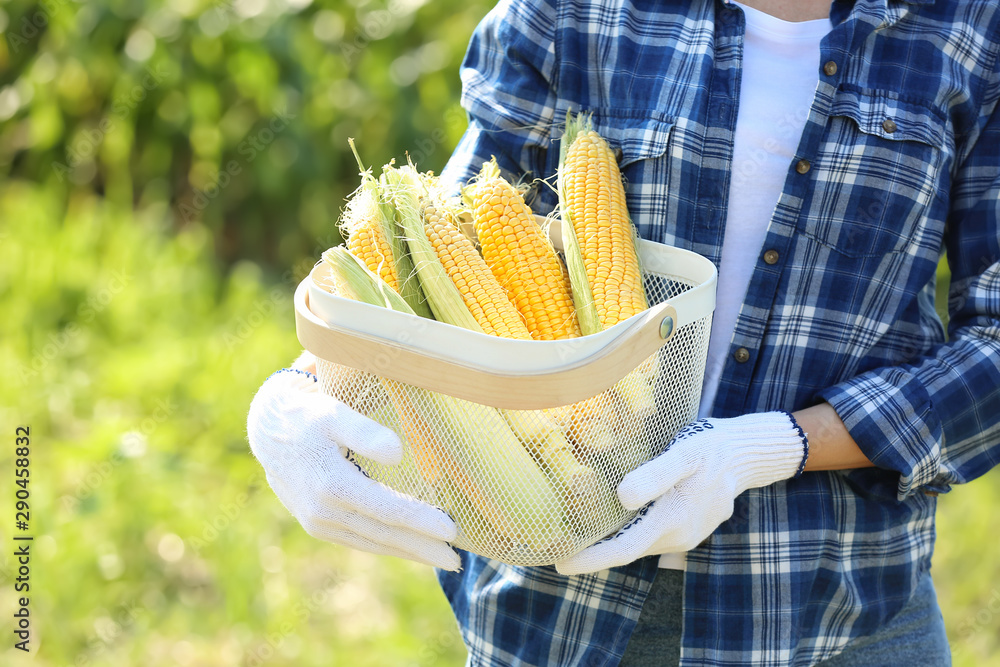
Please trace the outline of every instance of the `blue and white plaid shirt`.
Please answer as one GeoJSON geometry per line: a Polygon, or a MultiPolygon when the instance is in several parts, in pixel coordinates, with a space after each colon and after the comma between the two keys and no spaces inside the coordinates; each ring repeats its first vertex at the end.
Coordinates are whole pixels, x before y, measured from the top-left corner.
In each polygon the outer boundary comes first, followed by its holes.
{"type": "MultiPolygon", "coordinates": [[[[832,30],[822,43],[815,98],[761,250],[775,250],[779,261],[756,265],[731,344],[749,351],[749,361],[728,360],[713,410],[716,418],[830,402],[876,469],[813,473],[740,495],[733,516],[686,559],[682,665],[810,665],[840,652],[851,639],[872,633],[901,609],[932,560],[936,494],[982,475],[1000,460],[1000,116],[1000,4],[993,0],[839,0],[832,5],[832,30]],[[934,310],[935,270],[944,248],[952,271],[948,336],[934,310]]],[[[493,154],[509,174],[548,178],[556,171],[561,123],[569,109],[592,111],[598,130],[619,150],[630,210],[641,236],[696,251],[718,263],[723,239],[738,101],[744,21],[741,9],[722,0],[663,1],[503,0],[478,27],[461,71],[470,126],[443,175],[455,183],[464,181],[493,154]]],[[[615,665],[622,655],[658,567],[655,556],[595,575],[566,577],[548,568],[512,567],[464,553],[462,573],[439,573],[475,665],[615,665]]],[[[551,191],[538,187],[535,209],[544,213],[555,205],[551,191]]]]}

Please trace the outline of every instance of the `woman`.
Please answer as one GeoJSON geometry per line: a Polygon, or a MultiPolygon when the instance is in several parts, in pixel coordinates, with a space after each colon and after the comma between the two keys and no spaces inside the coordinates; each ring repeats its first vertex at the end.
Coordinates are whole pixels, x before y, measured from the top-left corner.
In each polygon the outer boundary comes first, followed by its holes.
{"type": "MultiPolygon", "coordinates": [[[[250,442],[278,496],[313,536],[436,565],[474,664],[596,664],[777,665],[948,664],[951,660],[929,573],[936,494],[988,472],[1000,455],[1000,115],[995,111],[1000,91],[1000,8],[989,2],[816,1],[503,2],[478,26],[461,72],[470,125],[442,177],[461,184],[492,154],[510,175],[552,176],[558,160],[559,122],[569,110],[591,110],[598,130],[620,151],[630,210],[641,236],[705,254],[720,267],[719,290],[699,425],[681,432],[665,453],[626,477],[617,493],[630,508],[653,503],[630,528],[551,568],[517,568],[450,549],[454,526],[443,512],[393,496],[360,474],[343,457],[346,447],[386,463],[400,460],[395,436],[316,391],[312,378],[281,372],[264,383],[247,422],[250,442]],[[933,306],[935,268],[944,248],[952,271],[948,341],[933,306]]],[[[555,205],[550,192],[539,188],[535,209],[544,213],[555,205]]]]}

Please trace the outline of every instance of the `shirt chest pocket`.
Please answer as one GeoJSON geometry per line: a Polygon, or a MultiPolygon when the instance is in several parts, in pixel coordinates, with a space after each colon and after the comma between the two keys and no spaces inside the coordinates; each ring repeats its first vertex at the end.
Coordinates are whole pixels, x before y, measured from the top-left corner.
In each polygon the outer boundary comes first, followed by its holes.
{"type": "MultiPolygon", "coordinates": [[[[639,111],[616,109],[593,109],[593,128],[603,136],[613,150],[625,183],[626,201],[632,219],[641,237],[658,240],[662,237],[664,221],[668,219],[670,204],[670,177],[667,157],[675,118],[656,111],[639,111]]],[[[557,138],[561,138],[561,127],[557,138]]]]}
{"type": "Polygon", "coordinates": [[[941,187],[939,178],[945,143],[947,126],[944,113],[932,105],[903,99],[890,92],[848,90],[838,90],[832,106],[827,132],[812,165],[812,187],[806,199],[803,234],[840,255],[851,258],[878,257],[905,250],[914,237],[924,212],[941,187]]]}

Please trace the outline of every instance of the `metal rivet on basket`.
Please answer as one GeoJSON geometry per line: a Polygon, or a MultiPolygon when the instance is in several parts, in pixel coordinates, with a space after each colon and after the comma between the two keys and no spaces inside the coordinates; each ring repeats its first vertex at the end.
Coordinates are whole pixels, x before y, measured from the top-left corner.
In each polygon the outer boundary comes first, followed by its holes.
{"type": "Polygon", "coordinates": [[[666,339],[670,336],[673,331],[674,327],[674,321],[673,317],[669,316],[664,317],[660,324],[659,332],[662,339],[666,339]]]}

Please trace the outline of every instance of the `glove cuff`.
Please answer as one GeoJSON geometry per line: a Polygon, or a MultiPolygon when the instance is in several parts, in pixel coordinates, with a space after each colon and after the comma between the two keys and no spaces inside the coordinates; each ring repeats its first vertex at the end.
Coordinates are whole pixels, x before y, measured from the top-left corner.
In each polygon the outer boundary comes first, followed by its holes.
{"type": "Polygon", "coordinates": [[[270,376],[269,375],[268,380],[282,373],[295,373],[311,379],[314,383],[319,381],[317,375],[311,372],[293,367],[289,368],[283,368],[276,371],[270,376]]]}
{"type": "Polygon", "coordinates": [[[289,444],[283,441],[288,437],[288,433],[297,432],[290,425],[289,421],[296,421],[303,425],[310,422],[312,415],[304,398],[318,393],[319,387],[317,376],[299,369],[283,368],[271,374],[263,384],[251,402],[247,423],[247,432],[249,443],[254,454],[260,457],[259,449],[277,440],[282,440],[282,447],[289,444]]]}
{"type": "Polygon", "coordinates": [[[738,492],[742,493],[746,489],[766,486],[775,482],[795,477],[802,473],[808,456],[808,441],[807,436],[790,413],[780,411],[747,415],[736,419],[740,423],[732,425],[738,430],[733,435],[733,441],[739,444],[735,467],[737,472],[738,492]]]}
{"type": "Polygon", "coordinates": [[[807,435],[798,423],[793,414],[788,412],[782,412],[788,417],[801,439],[803,444],[803,450],[801,459],[793,478],[800,476],[803,472],[809,456],[809,444],[807,435]]]}

